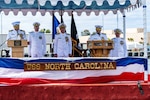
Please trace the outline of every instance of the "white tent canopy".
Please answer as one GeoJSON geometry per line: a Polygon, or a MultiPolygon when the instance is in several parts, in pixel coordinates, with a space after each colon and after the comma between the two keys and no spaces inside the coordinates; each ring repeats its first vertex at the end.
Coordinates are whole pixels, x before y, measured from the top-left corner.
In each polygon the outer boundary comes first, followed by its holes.
{"type": "MultiPolygon", "coordinates": [[[[123,30],[126,34],[125,16],[125,10],[130,11],[135,9],[141,6],[142,4],[143,8],[143,19],[144,37],[144,47],[145,57],[147,57],[147,31],[146,14],[146,0],[0,0],[0,12],[2,12],[3,11],[7,16],[11,10],[16,16],[20,10],[23,14],[23,15],[27,15],[27,12],[31,12],[33,14],[31,15],[36,15],[36,12],[40,12],[43,17],[47,11],[48,12],[52,15],[54,12],[58,12],[61,16],[65,12],[67,12],[70,16],[72,12],[72,11],[77,13],[80,16],[82,12],[84,12],[88,15],[90,15],[91,12],[93,12],[98,16],[102,11],[105,15],[106,14],[110,11],[112,11],[116,15],[119,10],[123,15],[123,30]]],[[[125,33],[124,35],[124,38],[126,38],[125,33]]]]}
{"type": "Polygon", "coordinates": [[[58,12],[61,14],[67,11],[70,16],[72,11],[73,11],[77,13],[80,16],[82,12],[84,12],[88,15],[90,15],[91,12],[93,12],[98,16],[102,11],[105,15],[106,14],[110,11],[112,11],[115,15],[119,10],[122,14],[123,13],[125,9],[126,10],[130,11],[136,8],[137,8],[142,5],[142,1],[140,0],[0,0],[0,11],[5,11],[3,12],[7,15],[11,10],[16,16],[20,10],[23,14],[24,15],[26,15],[28,11],[32,12],[33,15],[36,15],[36,11],[41,12],[42,15],[44,16],[46,12],[49,12],[51,14],[54,12],[58,12]]]}

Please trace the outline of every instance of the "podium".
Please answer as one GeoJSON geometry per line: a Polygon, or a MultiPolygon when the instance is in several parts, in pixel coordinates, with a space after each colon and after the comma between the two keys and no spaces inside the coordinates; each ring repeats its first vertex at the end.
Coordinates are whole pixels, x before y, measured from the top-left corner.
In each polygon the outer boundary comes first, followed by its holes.
{"type": "Polygon", "coordinates": [[[7,42],[7,46],[11,48],[12,57],[18,57],[19,58],[24,57],[24,47],[28,47],[26,46],[28,45],[27,40],[8,40],[7,42]]]}
{"type": "Polygon", "coordinates": [[[91,41],[87,41],[87,48],[90,49],[90,56],[93,57],[108,57],[109,55],[110,50],[113,49],[113,41],[111,40],[95,40],[91,41]]]}

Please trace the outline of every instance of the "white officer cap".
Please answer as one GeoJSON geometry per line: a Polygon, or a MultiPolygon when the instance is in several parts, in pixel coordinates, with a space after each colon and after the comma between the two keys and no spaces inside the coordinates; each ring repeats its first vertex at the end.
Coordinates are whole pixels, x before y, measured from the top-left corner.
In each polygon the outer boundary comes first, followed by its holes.
{"type": "Polygon", "coordinates": [[[122,29],[117,29],[119,28],[115,29],[114,30],[115,33],[120,33],[120,34],[124,33],[120,30],[122,29]]]}
{"type": "Polygon", "coordinates": [[[15,26],[20,24],[20,21],[15,21],[17,22],[13,22],[12,25],[15,26]]]}
{"type": "Polygon", "coordinates": [[[100,28],[100,29],[104,26],[99,25],[95,25],[96,28],[100,28]]]}
{"type": "Polygon", "coordinates": [[[40,23],[39,22],[35,22],[34,21],[33,26],[40,26],[40,23]]]}
{"type": "Polygon", "coordinates": [[[66,28],[66,25],[64,23],[60,23],[62,24],[59,24],[59,28],[66,28]]]}

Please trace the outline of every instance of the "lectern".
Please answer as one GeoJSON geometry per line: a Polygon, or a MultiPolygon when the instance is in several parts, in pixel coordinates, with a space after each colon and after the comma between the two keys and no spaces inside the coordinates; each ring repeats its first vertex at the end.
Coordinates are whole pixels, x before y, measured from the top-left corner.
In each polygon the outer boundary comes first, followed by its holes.
{"type": "Polygon", "coordinates": [[[27,47],[28,43],[27,44],[27,40],[8,40],[7,42],[7,46],[13,49],[12,50],[11,53],[12,51],[12,57],[18,57],[19,58],[24,57],[24,47],[27,47]]]}
{"type": "Polygon", "coordinates": [[[90,49],[90,56],[93,57],[108,57],[110,50],[113,49],[113,41],[111,40],[94,40],[92,41],[87,41],[87,48],[90,49]]]}

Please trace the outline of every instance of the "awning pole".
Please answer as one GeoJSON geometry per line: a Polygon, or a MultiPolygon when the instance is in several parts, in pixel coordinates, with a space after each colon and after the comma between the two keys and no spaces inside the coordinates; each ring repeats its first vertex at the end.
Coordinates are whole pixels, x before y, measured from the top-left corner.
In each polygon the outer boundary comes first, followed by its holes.
{"type": "Polygon", "coordinates": [[[126,20],[125,11],[123,9],[123,37],[126,41],[126,20]]]}
{"type": "Polygon", "coordinates": [[[117,12],[117,29],[118,27],[119,20],[118,15],[118,10],[117,12]]]}
{"type": "Polygon", "coordinates": [[[147,25],[146,12],[146,7],[147,9],[146,4],[146,0],[143,0],[143,21],[144,35],[144,57],[147,58],[147,47],[148,39],[147,36],[148,38],[147,31],[147,25]]]}
{"type": "MultiPolygon", "coordinates": [[[[147,29],[147,25],[146,12],[146,8],[147,8],[146,4],[146,0],[143,0],[143,22],[144,36],[144,56],[147,60],[148,55],[147,57],[147,48],[148,38],[147,29]]],[[[147,62],[147,71],[144,72],[144,81],[147,82],[148,81],[149,67],[147,62]]]]}
{"type": "Polygon", "coordinates": [[[3,13],[1,11],[0,15],[1,13],[1,35],[3,32],[3,22],[2,24],[3,20],[2,17],[3,19],[3,13]]]}

